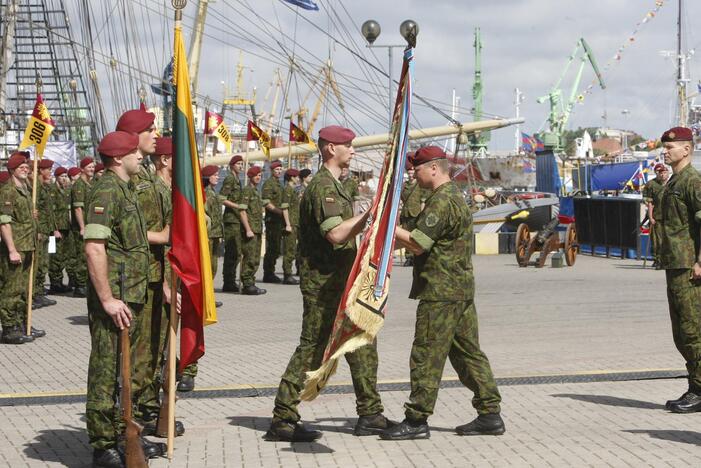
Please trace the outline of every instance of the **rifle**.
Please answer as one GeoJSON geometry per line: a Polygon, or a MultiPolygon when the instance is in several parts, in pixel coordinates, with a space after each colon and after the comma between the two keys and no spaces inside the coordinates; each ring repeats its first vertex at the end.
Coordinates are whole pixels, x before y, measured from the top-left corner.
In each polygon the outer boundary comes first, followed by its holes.
{"type": "MultiPolygon", "coordinates": [[[[120,378],[121,382],[120,395],[120,402],[122,410],[123,419],[126,427],[125,434],[126,444],[126,466],[130,468],[144,468],[148,466],[143,449],[140,436],[142,428],[133,418],[132,412],[131,379],[131,357],[129,328],[123,328],[120,332],[120,378]]],[[[120,300],[124,301],[125,266],[122,262],[119,267],[120,279],[119,277],[120,300]]]]}

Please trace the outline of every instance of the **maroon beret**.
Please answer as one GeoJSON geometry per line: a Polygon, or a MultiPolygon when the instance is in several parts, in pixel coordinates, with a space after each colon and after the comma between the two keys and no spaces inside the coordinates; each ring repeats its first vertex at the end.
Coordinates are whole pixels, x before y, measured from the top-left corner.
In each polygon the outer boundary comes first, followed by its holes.
{"type": "Polygon", "coordinates": [[[441,159],[446,159],[446,154],[440,147],[436,146],[426,146],[421,148],[416,151],[412,160],[413,165],[416,166],[426,163],[430,161],[441,159]]]}
{"type": "Polygon", "coordinates": [[[157,155],[171,155],[171,157],[173,153],[172,146],[172,137],[158,137],[156,140],[156,146],[154,154],[157,155]]]}
{"type": "Polygon", "coordinates": [[[11,157],[15,155],[20,155],[28,159],[30,158],[30,153],[27,151],[16,151],[11,154],[11,157]]]}
{"type": "Polygon", "coordinates": [[[347,128],[335,125],[322,128],[319,132],[319,138],[331,143],[340,144],[350,142],[356,137],[355,133],[351,130],[347,128]]]}
{"type": "Polygon", "coordinates": [[[219,167],[215,165],[208,165],[204,167],[203,167],[201,171],[201,176],[207,178],[218,173],[219,171],[219,167]]]}
{"type": "Polygon", "coordinates": [[[235,164],[240,161],[243,161],[243,157],[240,155],[236,155],[232,157],[229,162],[229,166],[233,166],[235,164]]]}
{"type": "Polygon", "coordinates": [[[8,181],[10,178],[10,173],[7,171],[0,171],[0,183],[4,183],[8,181]]]}
{"type": "Polygon", "coordinates": [[[14,170],[18,168],[22,164],[28,164],[28,161],[23,152],[14,152],[7,162],[7,170],[14,170]]]}
{"type": "Polygon", "coordinates": [[[663,133],[661,140],[663,143],[668,142],[675,142],[679,141],[682,142],[693,141],[693,135],[691,129],[684,127],[675,127],[670,129],[663,133]]]}
{"type": "MultiPolygon", "coordinates": [[[[87,166],[92,163],[94,163],[94,159],[91,157],[86,157],[81,160],[79,164],[80,168],[83,169],[87,166]]],[[[99,147],[98,148],[98,152],[100,152],[99,147]]]]}
{"type": "Polygon", "coordinates": [[[38,168],[41,169],[49,169],[53,167],[54,161],[51,160],[46,158],[42,158],[38,163],[38,168]]]}
{"type": "Polygon", "coordinates": [[[271,162],[270,167],[271,171],[272,170],[278,167],[282,167],[282,162],[279,160],[278,160],[271,162]]]}
{"type": "Polygon", "coordinates": [[[299,172],[297,169],[291,168],[285,172],[285,176],[288,177],[294,177],[299,176],[299,172]]]}
{"type": "MultiPolygon", "coordinates": [[[[127,155],[138,148],[139,138],[137,134],[120,131],[116,131],[107,134],[101,141],[98,147],[98,152],[104,157],[117,157],[127,155]]],[[[81,163],[81,167],[85,167],[83,165],[84,159],[81,163]]]]}
{"type": "Polygon", "coordinates": [[[250,178],[252,178],[257,175],[261,173],[261,167],[259,166],[253,166],[247,170],[247,177],[250,178]]]}
{"type": "Polygon", "coordinates": [[[657,163],[654,167],[654,171],[667,171],[667,167],[662,163],[657,163]]]}
{"type": "Polygon", "coordinates": [[[137,134],[149,129],[155,119],[155,114],[141,109],[134,110],[130,110],[124,113],[119,119],[116,128],[117,131],[122,131],[137,134]]]}
{"type": "Polygon", "coordinates": [[[105,168],[104,164],[102,163],[97,163],[95,167],[95,172],[99,172],[104,170],[105,168]]]}
{"type": "Polygon", "coordinates": [[[72,178],[73,177],[81,173],[81,169],[77,167],[70,167],[67,172],[68,176],[72,178]]]}
{"type": "Polygon", "coordinates": [[[54,174],[55,177],[58,177],[64,174],[67,174],[68,170],[64,167],[59,166],[59,167],[55,169],[54,174]]]}

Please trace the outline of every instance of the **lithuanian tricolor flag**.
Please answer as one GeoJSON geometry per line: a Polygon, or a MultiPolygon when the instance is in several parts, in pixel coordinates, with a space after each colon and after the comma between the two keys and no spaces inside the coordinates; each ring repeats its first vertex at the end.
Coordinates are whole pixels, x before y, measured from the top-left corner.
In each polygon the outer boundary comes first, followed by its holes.
{"type": "Polygon", "coordinates": [[[174,54],[174,74],[176,93],[176,104],[173,111],[173,134],[174,158],[172,195],[173,211],[171,230],[171,249],[168,255],[174,270],[180,278],[182,287],[180,361],[180,369],[195,361],[204,354],[204,337],[203,326],[217,322],[207,231],[205,220],[205,204],[204,193],[201,181],[199,161],[195,138],[187,59],[181,34],[181,27],[178,21],[175,27],[174,54]]]}

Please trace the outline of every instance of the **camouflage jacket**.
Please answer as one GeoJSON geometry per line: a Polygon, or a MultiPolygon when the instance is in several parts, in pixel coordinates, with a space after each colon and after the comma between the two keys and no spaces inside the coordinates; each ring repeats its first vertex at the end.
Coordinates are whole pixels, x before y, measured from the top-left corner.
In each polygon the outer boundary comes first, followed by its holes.
{"type": "MultiPolygon", "coordinates": [[[[161,198],[161,202],[163,207],[165,223],[172,224],[172,204],[171,200],[172,194],[172,188],[159,176],[155,174],[155,186],[161,198]]],[[[164,275],[167,282],[171,283],[171,268],[167,253],[170,247],[170,243],[163,246],[165,251],[164,260],[164,275]]]]}
{"type": "Polygon", "coordinates": [[[410,298],[431,301],[471,301],[474,296],[474,280],[471,259],[473,245],[473,235],[472,216],[468,207],[456,185],[451,181],[440,186],[428,196],[424,209],[416,219],[416,228],[411,231],[411,237],[423,248],[424,253],[415,257],[415,261],[410,298]]]}
{"type": "Polygon", "coordinates": [[[653,215],[656,221],[658,217],[661,213],[659,205],[661,197],[665,184],[660,182],[659,179],[656,178],[649,181],[644,187],[642,192],[643,198],[646,202],[653,204],[653,215]]]}
{"type": "Polygon", "coordinates": [[[345,191],[352,199],[359,196],[358,183],[354,177],[350,176],[342,181],[342,185],[345,191]]]}
{"type": "Polygon", "coordinates": [[[208,231],[208,238],[222,238],[224,234],[223,231],[223,220],[222,205],[220,196],[215,192],[211,186],[208,186],[205,191],[206,198],[205,211],[210,220],[208,231]]]}
{"type": "Polygon", "coordinates": [[[37,201],[36,206],[38,213],[38,232],[47,236],[52,235],[56,227],[55,214],[52,205],[51,190],[52,192],[51,184],[37,182],[37,201]]]}
{"type": "MultiPolygon", "coordinates": [[[[164,229],[167,224],[166,218],[161,196],[156,186],[156,176],[148,171],[148,169],[142,166],[140,172],[131,178],[130,184],[135,195],[138,200],[142,215],[146,224],[146,231],[158,232],[164,229]]],[[[149,245],[149,283],[155,283],[162,282],[163,278],[163,266],[165,251],[164,245],[149,245]]]]}
{"type": "Polygon", "coordinates": [[[249,225],[252,231],[257,234],[261,234],[263,226],[263,216],[262,211],[264,206],[258,193],[257,188],[249,184],[243,189],[239,206],[241,211],[246,211],[249,225]]]}
{"type": "Polygon", "coordinates": [[[71,194],[70,189],[62,189],[57,183],[53,183],[50,190],[51,205],[54,215],[54,221],[55,229],[63,231],[67,231],[70,227],[71,211],[71,194]]]}
{"type": "Polygon", "coordinates": [[[340,224],[353,216],[353,199],[343,188],[341,184],[326,167],[322,166],[304,191],[300,205],[300,212],[298,240],[300,252],[300,288],[303,293],[314,293],[320,291],[343,291],[356,254],[355,238],[342,245],[333,245],[326,238],[327,233],[340,224]]]}
{"type": "MultiPolygon", "coordinates": [[[[71,218],[72,222],[71,225],[73,230],[79,231],[79,225],[74,212],[75,208],[84,208],[88,194],[90,191],[92,186],[89,182],[85,182],[81,175],[73,184],[71,188],[71,208],[72,214],[71,218]]],[[[85,223],[86,215],[83,211],[83,219],[85,223]]]]}
{"type": "Polygon", "coordinates": [[[125,265],[124,301],[141,304],[146,302],[147,286],[149,281],[149,249],[146,224],[137,198],[127,182],[123,181],[112,171],[107,169],[104,174],[96,183],[88,198],[85,210],[86,224],[84,239],[105,241],[108,265],[108,279],[113,296],[118,299],[120,292],[119,269],[121,263],[125,265]]]}
{"type": "Polygon", "coordinates": [[[679,269],[692,268],[697,259],[699,251],[699,230],[701,226],[701,175],[689,164],[678,173],[672,175],[662,192],[660,203],[662,217],[657,226],[661,228],[660,244],[658,252],[660,266],[664,269],[679,269]]]}
{"type": "Polygon", "coordinates": [[[11,224],[12,236],[15,248],[19,252],[35,251],[38,228],[37,222],[32,215],[32,198],[31,193],[25,186],[17,187],[11,179],[0,188],[0,224],[11,224]]]}
{"type": "Polygon", "coordinates": [[[288,183],[283,191],[281,209],[287,209],[290,224],[295,227],[299,225],[299,211],[300,199],[301,197],[295,186],[288,183]]]}
{"type": "Polygon", "coordinates": [[[425,190],[419,187],[415,181],[406,181],[403,185],[401,194],[402,208],[400,214],[400,223],[405,229],[412,230],[415,226],[415,220],[421,212],[422,203],[424,203],[427,195],[425,190]]]}
{"type": "MultiPolygon", "coordinates": [[[[269,203],[272,203],[275,207],[280,208],[283,189],[278,179],[272,176],[263,183],[262,190],[262,201],[263,207],[269,203]]],[[[281,215],[275,214],[266,210],[265,215],[265,219],[266,223],[283,223],[283,219],[281,215]]]]}
{"type": "MultiPolygon", "coordinates": [[[[224,199],[238,204],[240,200],[241,194],[243,189],[239,178],[233,171],[225,178],[220,191],[220,196],[224,199]]],[[[238,211],[228,207],[225,207],[223,218],[223,222],[226,224],[240,224],[240,217],[238,211]]]]}

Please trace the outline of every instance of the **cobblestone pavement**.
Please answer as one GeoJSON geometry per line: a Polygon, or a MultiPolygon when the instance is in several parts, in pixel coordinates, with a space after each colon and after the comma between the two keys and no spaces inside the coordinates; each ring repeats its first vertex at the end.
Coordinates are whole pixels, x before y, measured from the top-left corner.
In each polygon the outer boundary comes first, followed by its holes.
{"type": "MultiPolygon", "coordinates": [[[[346,392],[328,393],[301,407],[303,418],[325,435],[315,444],[268,443],[261,440],[273,407],[269,389],[274,388],[298,340],[302,301],[297,287],[263,284],[269,292],[266,296],[250,297],[218,293],[220,322],[206,329],[207,353],[200,363],[197,390],[217,388],[264,388],[259,397],[186,398],[178,402],[178,417],[186,422],[187,433],[176,440],[175,458],[170,465],[163,459],[152,461],[150,466],[254,466],[701,466],[701,416],[666,413],[663,402],[684,392],[684,380],[674,378],[582,383],[545,383],[553,380],[501,387],[507,434],[501,437],[460,438],[451,429],[474,417],[468,389],[442,388],[431,424],[432,439],[418,442],[383,442],[374,437],[356,438],[351,433],[355,421],[354,396],[346,392]]],[[[640,269],[641,262],[579,257],[574,268],[519,269],[513,256],[475,257],[481,341],[498,378],[547,375],[625,372],[672,371],[669,375],[682,375],[683,362],[673,346],[667,313],[663,272],[640,269]]],[[[0,466],[89,466],[90,454],[83,421],[84,403],[79,401],[84,391],[89,345],[85,301],[61,297],[57,306],[35,311],[35,325],[48,330],[48,336],[30,345],[0,347],[0,466]],[[18,397],[47,395],[46,399],[29,402],[18,397]],[[65,401],[55,395],[70,395],[65,401]]],[[[382,382],[407,382],[415,303],[407,299],[411,269],[395,267],[388,317],[379,339],[380,364],[379,377],[382,382]]],[[[400,421],[408,390],[381,392],[388,415],[400,421]]],[[[334,385],[351,381],[343,360],[334,385]]],[[[456,376],[449,365],[444,373],[448,381],[456,376]]]]}

